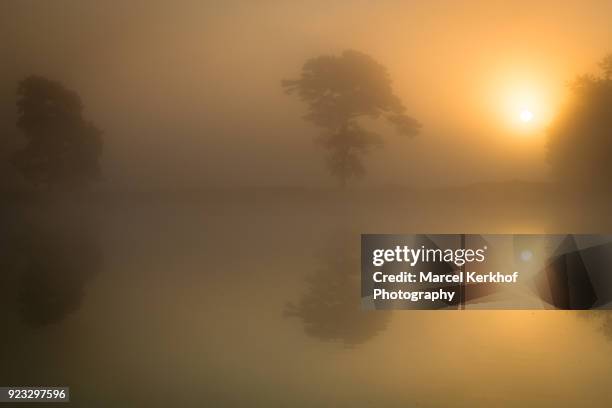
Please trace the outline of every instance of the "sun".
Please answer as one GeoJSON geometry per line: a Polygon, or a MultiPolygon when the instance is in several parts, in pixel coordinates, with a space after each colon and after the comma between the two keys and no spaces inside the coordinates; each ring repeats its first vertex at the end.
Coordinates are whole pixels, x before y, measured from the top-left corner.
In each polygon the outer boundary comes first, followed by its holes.
{"type": "Polygon", "coordinates": [[[561,95],[555,90],[557,85],[544,76],[534,71],[524,70],[502,72],[491,76],[491,81],[487,88],[486,103],[490,112],[495,114],[490,118],[500,130],[500,135],[534,136],[534,140],[541,140],[540,136],[545,135],[546,128],[552,119],[557,106],[556,101],[561,95]]]}
{"type": "Polygon", "coordinates": [[[547,120],[548,116],[546,107],[548,107],[543,94],[535,84],[519,85],[512,84],[507,87],[506,91],[501,100],[500,113],[506,123],[512,128],[522,134],[526,132],[530,134],[540,130],[547,120]]]}
{"type": "Polygon", "coordinates": [[[530,122],[534,119],[534,115],[532,111],[529,109],[524,109],[520,111],[519,117],[522,122],[526,123],[530,122]]]}

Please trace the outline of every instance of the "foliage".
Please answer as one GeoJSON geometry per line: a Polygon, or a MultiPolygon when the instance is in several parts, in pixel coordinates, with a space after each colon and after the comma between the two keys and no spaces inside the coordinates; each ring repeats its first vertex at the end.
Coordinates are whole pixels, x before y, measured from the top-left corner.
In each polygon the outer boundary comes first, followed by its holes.
{"type": "Polygon", "coordinates": [[[37,185],[58,186],[72,188],[81,187],[100,177],[99,160],[102,150],[101,131],[82,117],[83,106],[77,93],[67,89],[58,82],[36,76],[30,76],[19,83],[17,104],[19,117],[17,125],[23,132],[27,142],[26,146],[14,155],[12,162],[26,179],[37,185]]]}
{"type": "Polygon", "coordinates": [[[568,183],[586,186],[593,185],[601,189],[610,187],[609,179],[612,174],[612,121],[612,79],[609,74],[612,69],[612,55],[608,55],[600,65],[604,70],[604,76],[599,77],[591,75],[580,76],[569,85],[572,97],[550,128],[548,134],[548,158],[555,176],[558,180],[568,183]]]}
{"type": "Polygon", "coordinates": [[[381,135],[366,130],[357,121],[362,118],[377,119],[383,117],[402,135],[415,136],[421,125],[414,119],[405,114],[405,109],[401,101],[393,92],[390,79],[387,70],[368,55],[348,49],[339,56],[322,56],[307,61],[304,65],[299,79],[282,81],[282,86],[288,94],[296,93],[308,106],[308,112],[304,118],[324,130],[318,141],[328,152],[328,165],[331,172],[344,185],[350,178],[364,176],[365,170],[361,158],[373,148],[383,146],[381,135]]]}

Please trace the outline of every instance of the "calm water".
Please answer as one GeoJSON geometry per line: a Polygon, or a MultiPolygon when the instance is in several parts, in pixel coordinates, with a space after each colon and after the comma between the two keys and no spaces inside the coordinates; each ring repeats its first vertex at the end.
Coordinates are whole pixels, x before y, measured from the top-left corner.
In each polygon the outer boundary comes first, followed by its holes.
{"type": "Polygon", "coordinates": [[[612,346],[605,316],[564,311],[368,312],[359,311],[359,233],[458,232],[493,233],[612,232],[612,220],[606,218],[608,199],[585,200],[579,196],[519,194],[502,188],[498,191],[442,191],[426,193],[338,193],[283,191],[224,192],[167,198],[143,195],[49,204],[12,203],[4,208],[2,304],[3,340],[0,352],[0,383],[4,385],[70,385],[74,406],[93,407],[177,406],[198,407],[515,407],[609,407],[612,403],[612,346]]]}

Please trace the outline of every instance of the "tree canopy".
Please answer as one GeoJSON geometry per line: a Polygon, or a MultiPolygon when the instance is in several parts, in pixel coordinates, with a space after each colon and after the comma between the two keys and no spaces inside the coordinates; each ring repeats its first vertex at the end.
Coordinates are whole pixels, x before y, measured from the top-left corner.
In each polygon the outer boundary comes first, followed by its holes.
{"type": "Polygon", "coordinates": [[[12,162],[25,178],[36,185],[75,187],[81,187],[100,177],[99,159],[102,151],[101,131],[82,117],[83,108],[80,98],[76,92],[65,88],[61,83],[38,76],[30,76],[19,83],[17,104],[19,117],[17,125],[22,131],[27,141],[26,146],[15,154],[12,162]]]}
{"type": "Polygon", "coordinates": [[[604,74],[600,76],[588,75],[580,76],[570,84],[571,97],[561,113],[551,126],[548,133],[548,158],[555,176],[559,181],[586,186],[591,185],[601,189],[609,189],[612,175],[612,111],[612,55],[608,55],[600,64],[604,74]]]}
{"type": "Polygon", "coordinates": [[[339,56],[322,56],[308,60],[304,65],[299,79],[282,81],[282,86],[288,94],[297,94],[308,106],[308,112],[304,118],[325,131],[316,141],[328,152],[328,166],[332,174],[344,185],[350,178],[363,176],[366,172],[362,162],[362,156],[374,147],[380,147],[383,143],[380,135],[364,129],[359,122],[360,118],[377,119],[383,117],[402,135],[413,136],[417,134],[421,125],[414,119],[406,115],[403,103],[393,92],[392,83],[386,68],[367,55],[353,50],[346,50],[339,56]]]}

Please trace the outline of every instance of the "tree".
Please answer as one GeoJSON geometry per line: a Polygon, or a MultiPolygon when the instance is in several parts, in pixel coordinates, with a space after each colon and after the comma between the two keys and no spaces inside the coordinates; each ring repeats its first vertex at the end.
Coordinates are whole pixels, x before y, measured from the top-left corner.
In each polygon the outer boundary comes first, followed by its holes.
{"type": "Polygon", "coordinates": [[[349,179],[363,176],[366,172],[361,158],[373,148],[382,146],[382,139],[379,134],[367,130],[359,123],[360,119],[368,118],[377,119],[383,116],[402,135],[413,136],[417,134],[421,125],[414,119],[405,114],[405,109],[400,99],[393,93],[390,79],[387,70],[368,55],[356,51],[346,50],[339,56],[323,56],[308,60],[304,65],[299,79],[282,81],[282,86],[288,94],[297,93],[301,100],[308,104],[308,113],[304,118],[324,130],[317,141],[327,152],[327,161],[330,172],[339,179],[341,186],[345,186],[349,179]]]}
{"type": "Polygon", "coordinates": [[[548,130],[548,157],[554,176],[560,181],[570,184],[586,186],[594,186],[599,189],[609,189],[612,172],[612,108],[612,55],[608,55],[600,64],[603,71],[603,76],[586,75],[580,76],[570,83],[571,98],[548,130]]]}
{"type": "Polygon", "coordinates": [[[603,58],[599,65],[602,70],[604,74],[604,78],[607,79],[612,79],[612,54],[609,54],[603,58]]]}
{"type": "Polygon", "coordinates": [[[99,160],[102,150],[101,131],[82,117],[83,106],[77,93],[66,88],[58,82],[37,76],[31,76],[19,82],[17,103],[19,118],[17,124],[27,140],[26,146],[15,153],[12,163],[27,180],[37,185],[45,185],[52,188],[81,188],[100,177],[99,160]]]}

